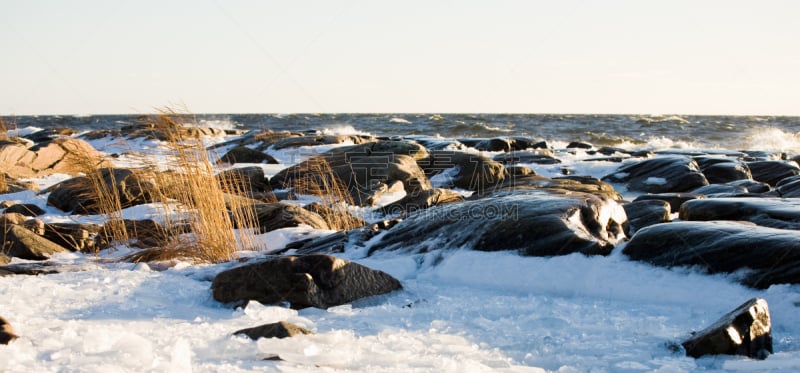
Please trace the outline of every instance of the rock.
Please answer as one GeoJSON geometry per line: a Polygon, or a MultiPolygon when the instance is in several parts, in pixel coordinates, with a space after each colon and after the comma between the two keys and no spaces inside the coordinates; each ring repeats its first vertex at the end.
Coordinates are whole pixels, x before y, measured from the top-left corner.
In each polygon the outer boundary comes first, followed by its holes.
{"type": "Polygon", "coordinates": [[[684,266],[696,266],[710,273],[730,273],[744,269],[750,270],[741,281],[746,285],[757,288],[765,288],[778,283],[800,283],[800,273],[797,269],[800,265],[800,231],[771,228],[731,221],[712,221],[706,222],[687,221],[659,224],[641,229],[632,237],[622,252],[632,259],[663,267],[684,266]],[[795,268],[792,272],[783,272],[788,268],[795,268]]]}
{"type": "Polygon", "coordinates": [[[764,359],[773,352],[770,315],[766,300],[759,298],[753,298],[722,317],[707,328],[695,333],[682,343],[687,355],[696,358],[707,355],[741,355],[757,359],[764,359]]]}
{"type": "Polygon", "coordinates": [[[542,149],[549,149],[549,146],[546,141],[542,140],[537,140],[527,137],[515,136],[510,139],[511,140],[512,150],[542,149]]]}
{"type": "Polygon", "coordinates": [[[707,198],[704,196],[691,193],[661,193],[657,194],[653,194],[641,195],[635,198],[633,202],[643,201],[648,200],[659,200],[664,201],[669,203],[671,211],[679,211],[683,203],[687,201],[698,199],[707,198]]]}
{"type": "Polygon", "coordinates": [[[5,209],[3,213],[17,213],[21,214],[25,216],[33,217],[41,215],[46,212],[35,204],[15,204],[5,209]]]}
{"type": "Polygon", "coordinates": [[[249,148],[245,146],[237,146],[230,150],[217,161],[217,163],[227,163],[231,164],[240,163],[255,163],[278,164],[279,162],[273,157],[260,151],[249,148]]]}
{"type": "MultiPolygon", "coordinates": [[[[535,190],[539,190],[546,191],[557,194],[570,194],[575,192],[592,194],[615,200],[621,200],[622,198],[614,189],[611,185],[591,176],[569,176],[550,178],[533,174],[531,175],[517,176],[506,178],[503,183],[495,187],[490,193],[496,191],[535,190]]],[[[486,193],[475,193],[472,197],[482,197],[486,193]]]]}
{"type": "Polygon", "coordinates": [[[770,185],[765,183],[753,180],[737,180],[726,183],[725,185],[738,186],[746,188],[748,193],[765,193],[770,191],[771,189],[770,185]]]}
{"type": "Polygon", "coordinates": [[[529,168],[525,166],[519,165],[512,165],[514,166],[509,166],[505,167],[506,171],[508,175],[513,177],[515,176],[519,176],[536,175],[535,171],[534,171],[529,168]]]}
{"type": "Polygon", "coordinates": [[[558,164],[562,162],[553,156],[550,151],[538,151],[515,151],[508,153],[499,154],[492,159],[505,165],[510,164],[523,163],[546,164],[558,164]]]}
{"type": "Polygon", "coordinates": [[[0,266],[8,264],[11,262],[11,257],[8,256],[3,253],[0,253],[0,266]]]}
{"type": "Polygon", "coordinates": [[[504,152],[508,152],[512,150],[512,145],[510,141],[506,139],[500,138],[493,138],[489,139],[482,140],[473,146],[479,150],[483,151],[496,152],[500,151],[504,152]]]}
{"type": "MultiPolygon", "coordinates": [[[[0,194],[7,193],[14,193],[28,190],[33,191],[39,191],[39,187],[37,183],[33,181],[25,181],[19,180],[4,172],[0,172],[0,194]]],[[[2,166],[0,166],[0,170],[2,170],[2,166]]]]}
{"type": "Polygon", "coordinates": [[[637,230],[653,225],[671,221],[670,215],[671,211],[669,202],[660,200],[643,200],[622,205],[627,215],[629,225],[629,229],[625,234],[629,236],[637,230]]]}
{"type": "Polygon", "coordinates": [[[7,345],[11,342],[18,338],[18,337],[14,332],[10,324],[2,317],[0,317],[0,344],[7,345]]]}
{"type": "Polygon", "coordinates": [[[785,229],[800,229],[800,200],[793,199],[740,197],[742,198],[715,198],[694,200],[685,202],[680,209],[680,219],[688,221],[708,221],[719,220],[748,221],[761,226],[785,229]]]}
{"type": "Polygon", "coordinates": [[[736,195],[749,193],[745,187],[733,185],[721,184],[712,184],[701,187],[695,189],[690,192],[692,194],[703,195],[707,197],[713,197],[721,195],[736,195]]]}
{"type": "Polygon", "coordinates": [[[618,168],[616,172],[602,178],[602,180],[609,182],[627,183],[630,189],[651,193],[684,192],[709,184],[704,175],[700,173],[696,162],[690,158],[679,156],[669,156],[644,160],[618,168]]]}
{"type": "Polygon", "coordinates": [[[31,260],[44,260],[56,253],[68,252],[67,249],[56,244],[19,225],[10,225],[0,229],[3,234],[1,242],[3,242],[3,249],[8,256],[31,260]]]}
{"type": "Polygon", "coordinates": [[[366,222],[362,219],[353,215],[345,209],[340,208],[335,209],[317,202],[313,202],[302,207],[304,209],[317,214],[323,218],[329,228],[335,230],[348,230],[358,228],[366,225],[366,222]]]}
{"type": "Polygon", "coordinates": [[[371,251],[397,250],[418,253],[441,249],[452,249],[465,248],[483,251],[516,250],[523,255],[539,256],[562,255],[578,252],[590,255],[607,255],[618,241],[624,237],[622,225],[626,223],[625,211],[614,200],[583,193],[562,195],[540,190],[517,190],[494,193],[482,199],[440,205],[413,213],[385,233],[380,240],[372,244],[371,251]]]}
{"type": "Polygon", "coordinates": [[[422,169],[416,163],[416,157],[427,157],[427,152],[419,144],[393,141],[385,141],[338,148],[283,170],[269,180],[274,189],[294,188],[298,194],[328,195],[349,194],[353,202],[360,206],[370,206],[397,181],[401,182],[406,192],[411,193],[431,189],[430,184],[422,169]]]}
{"type": "Polygon", "coordinates": [[[505,170],[503,165],[478,154],[452,151],[433,151],[428,158],[417,162],[429,177],[437,175],[444,172],[448,172],[442,187],[456,187],[481,192],[488,190],[503,181],[505,177],[505,170]]]}
{"type": "Polygon", "coordinates": [[[223,190],[234,188],[229,191],[238,194],[248,195],[271,192],[272,189],[262,167],[256,166],[248,166],[222,171],[216,177],[220,184],[223,190]]]}
{"type": "MultiPolygon", "coordinates": [[[[292,204],[280,202],[255,204],[251,206],[258,221],[260,233],[264,233],[282,228],[291,227],[296,227],[300,225],[307,225],[315,229],[329,229],[329,227],[323,218],[317,214],[292,204]]],[[[243,228],[242,223],[234,220],[234,226],[237,228],[243,228]]]]}
{"type": "Polygon", "coordinates": [[[306,146],[312,146],[349,143],[356,144],[361,144],[372,139],[366,139],[360,136],[350,135],[305,135],[307,136],[294,137],[290,137],[282,139],[273,143],[272,147],[277,150],[288,148],[306,146]]]}
{"type": "MultiPolygon", "coordinates": [[[[99,170],[103,185],[107,193],[116,193],[122,208],[153,202],[157,187],[152,176],[136,170],[119,168],[101,168],[99,170]]],[[[97,214],[102,213],[100,203],[101,198],[97,194],[90,178],[83,176],[69,179],[48,188],[44,191],[49,193],[47,203],[63,211],[78,214],[97,214]]]]}
{"type": "Polygon", "coordinates": [[[592,149],[593,145],[589,143],[584,142],[572,141],[565,147],[568,149],[592,149]]]}
{"type": "Polygon", "coordinates": [[[110,164],[104,160],[103,154],[99,152],[88,143],[82,140],[73,138],[58,138],[51,141],[38,144],[29,150],[36,152],[36,157],[28,166],[40,175],[45,174],[60,173],[74,175],[84,171],[88,168],[108,167],[110,164]]]}
{"type": "Polygon", "coordinates": [[[785,197],[800,197],[800,176],[794,176],[785,178],[776,184],[776,189],[780,196],[785,197]]]}
{"type": "Polygon", "coordinates": [[[400,200],[389,204],[381,208],[381,213],[390,215],[404,214],[418,210],[423,209],[442,204],[463,201],[464,199],[461,195],[449,189],[436,188],[430,190],[422,191],[418,193],[408,194],[400,200]]]}
{"type": "Polygon", "coordinates": [[[754,180],[764,182],[772,186],[774,186],[783,179],[800,174],[800,168],[797,163],[788,161],[762,161],[748,162],[747,165],[752,173],[752,177],[754,180]]]}
{"type": "Polygon", "coordinates": [[[277,338],[281,339],[298,335],[303,335],[314,334],[312,331],[297,325],[287,322],[281,322],[266,324],[251,328],[242,329],[232,333],[235,335],[244,335],[255,341],[260,338],[277,338]]]}
{"type": "Polygon", "coordinates": [[[43,236],[54,243],[71,251],[90,252],[94,251],[96,247],[96,243],[95,239],[102,228],[100,225],[92,224],[68,223],[45,223],[43,236]]]}
{"type": "Polygon", "coordinates": [[[71,128],[67,127],[56,127],[54,128],[49,128],[34,132],[23,137],[35,143],[38,143],[52,140],[52,139],[60,137],[66,137],[71,136],[75,134],[75,130],[71,128]]]}
{"type": "Polygon", "coordinates": [[[701,165],[701,170],[709,183],[716,184],[725,183],[738,180],[753,179],[749,168],[746,164],[730,161],[732,162],[723,162],[715,163],[705,166],[701,165]]]}
{"type": "Polygon", "coordinates": [[[252,264],[248,264],[225,271],[216,276],[211,286],[214,299],[221,302],[245,302],[249,300],[255,300],[263,304],[273,304],[283,302],[289,302],[292,308],[299,309],[309,307],[326,308],[344,304],[366,297],[388,293],[402,288],[400,282],[384,272],[373,270],[355,263],[327,255],[310,255],[306,256],[290,256],[267,260],[252,264]]]}

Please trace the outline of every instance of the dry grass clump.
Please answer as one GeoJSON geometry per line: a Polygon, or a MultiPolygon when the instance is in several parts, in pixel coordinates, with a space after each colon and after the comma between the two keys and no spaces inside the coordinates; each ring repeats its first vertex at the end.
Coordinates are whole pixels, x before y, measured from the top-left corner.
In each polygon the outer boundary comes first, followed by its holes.
{"type": "Polygon", "coordinates": [[[321,200],[318,207],[314,206],[310,211],[319,213],[331,229],[338,230],[349,230],[364,226],[363,220],[353,216],[346,210],[347,206],[355,204],[347,184],[342,181],[336,174],[326,159],[319,157],[308,160],[296,168],[297,177],[292,179],[292,187],[295,194],[314,195],[319,196],[321,200]]]}
{"type": "Polygon", "coordinates": [[[221,178],[216,177],[214,164],[210,160],[209,154],[200,138],[182,130],[186,116],[177,114],[169,109],[149,119],[154,121],[154,127],[173,131],[168,134],[167,149],[168,168],[172,172],[159,172],[154,175],[158,193],[155,199],[163,202],[165,220],[164,225],[169,232],[171,227],[184,224],[188,225],[189,234],[169,235],[168,242],[162,247],[144,250],[128,257],[132,262],[175,259],[176,257],[189,258],[202,262],[219,262],[233,259],[237,251],[258,249],[255,239],[255,230],[241,229],[237,233],[234,229],[233,221],[252,222],[243,226],[258,226],[257,219],[246,198],[227,198],[231,195],[246,195],[250,192],[242,189],[248,184],[235,179],[235,174],[221,178]],[[182,207],[183,215],[177,218],[168,210],[170,203],[177,203],[182,207]]]}
{"type": "Polygon", "coordinates": [[[6,174],[4,172],[0,172],[0,194],[8,193],[9,192],[9,188],[6,174]]]}
{"type": "Polygon", "coordinates": [[[8,129],[7,125],[3,119],[4,118],[0,117],[0,140],[8,140],[8,129]]]}

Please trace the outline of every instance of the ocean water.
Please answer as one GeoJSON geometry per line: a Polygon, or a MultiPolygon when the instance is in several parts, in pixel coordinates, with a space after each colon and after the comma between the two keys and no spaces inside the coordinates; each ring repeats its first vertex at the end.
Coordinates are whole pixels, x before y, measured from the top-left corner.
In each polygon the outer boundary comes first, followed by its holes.
{"type": "MultiPolygon", "coordinates": [[[[379,136],[416,135],[440,136],[447,138],[470,138],[524,136],[555,142],[584,141],[599,146],[620,146],[630,148],[676,148],[791,151],[800,148],[800,117],[750,116],[627,115],[513,114],[201,114],[192,116],[197,125],[229,129],[270,129],[276,131],[296,131],[313,130],[339,133],[356,132],[379,136]]],[[[100,129],[117,128],[135,123],[142,116],[134,115],[94,115],[90,116],[31,116],[5,117],[5,122],[20,129],[31,126],[41,128],[68,127],[81,131],[100,129]]]]}

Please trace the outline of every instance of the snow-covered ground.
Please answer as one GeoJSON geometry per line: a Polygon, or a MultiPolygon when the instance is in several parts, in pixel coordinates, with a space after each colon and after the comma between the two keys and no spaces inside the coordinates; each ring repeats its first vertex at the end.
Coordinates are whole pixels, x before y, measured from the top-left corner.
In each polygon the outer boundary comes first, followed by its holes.
{"type": "MultiPolygon", "coordinates": [[[[452,251],[414,255],[386,253],[364,258],[364,250],[348,250],[343,257],[391,274],[402,281],[405,290],[326,310],[308,309],[299,311],[252,302],[245,310],[229,308],[211,299],[210,284],[214,275],[230,265],[196,266],[173,262],[171,266],[119,263],[108,259],[125,254],[124,250],[94,256],[59,254],[54,261],[79,266],[83,271],[40,276],[0,276],[0,315],[9,321],[21,338],[7,346],[0,345],[0,372],[213,372],[341,370],[368,371],[505,371],[614,372],[747,371],[800,371],[800,287],[783,285],[757,291],[738,285],[732,276],[709,276],[687,269],[658,268],[625,259],[619,246],[609,257],[588,257],[578,254],[548,258],[520,257],[511,253],[452,251]],[[774,354],[762,361],[733,356],[689,359],[675,346],[693,330],[699,330],[753,296],[768,300],[773,322],[774,354]],[[289,321],[312,329],[317,335],[254,341],[231,334],[236,330],[276,321],[289,321]],[[278,354],[284,361],[264,360],[278,354]]],[[[583,174],[603,176],[620,166],[609,162],[580,162],[581,155],[558,157],[567,163],[553,166],[529,165],[542,175],[554,176],[565,165],[583,174]]],[[[301,227],[270,232],[262,237],[270,248],[278,248],[303,235],[325,234],[301,227]]],[[[44,197],[28,192],[0,197],[44,206],[44,197]]],[[[126,218],[145,217],[157,210],[146,206],[126,210],[126,218]]],[[[287,162],[319,150],[282,154],[287,162]]],[[[49,208],[46,220],[71,219],[49,208]]],[[[41,184],[57,182],[57,176],[41,184]]]]}

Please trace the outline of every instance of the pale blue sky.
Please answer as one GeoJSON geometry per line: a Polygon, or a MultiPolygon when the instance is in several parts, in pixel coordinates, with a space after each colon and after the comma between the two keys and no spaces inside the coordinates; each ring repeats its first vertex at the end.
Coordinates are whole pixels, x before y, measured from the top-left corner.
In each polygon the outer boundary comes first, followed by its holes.
{"type": "Polygon", "coordinates": [[[146,113],[170,103],[181,104],[196,113],[266,112],[463,112],[755,114],[800,115],[800,1],[572,1],[336,1],[21,1],[0,0],[0,115],[47,114],[146,113]]]}

